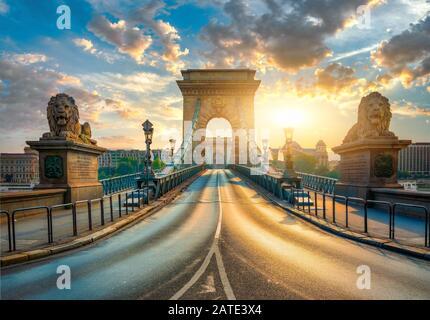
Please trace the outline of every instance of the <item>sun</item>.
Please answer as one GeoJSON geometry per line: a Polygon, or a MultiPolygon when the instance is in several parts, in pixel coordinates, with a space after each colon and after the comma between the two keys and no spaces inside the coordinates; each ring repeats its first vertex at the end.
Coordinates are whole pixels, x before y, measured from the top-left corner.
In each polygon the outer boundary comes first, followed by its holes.
{"type": "Polygon", "coordinates": [[[283,107],[285,108],[276,108],[273,113],[273,121],[277,126],[282,127],[292,127],[297,128],[303,125],[307,118],[306,113],[303,109],[295,108],[283,107]]]}

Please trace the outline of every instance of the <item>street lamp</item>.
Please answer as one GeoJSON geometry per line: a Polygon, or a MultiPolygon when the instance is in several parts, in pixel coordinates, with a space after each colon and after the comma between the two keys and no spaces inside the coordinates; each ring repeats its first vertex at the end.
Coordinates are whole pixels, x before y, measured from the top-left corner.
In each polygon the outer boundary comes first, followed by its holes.
{"type": "Polygon", "coordinates": [[[293,168],[292,151],[292,147],[294,128],[290,127],[284,129],[285,139],[286,137],[286,142],[283,149],[284,165],[284,170],[283,177],[288,184],[297,188],[300,187],[300,178],[298,178],[296,173],[293,168]]]}
{"type": "Polygon", "coordinates": [[[267,172],[269,168],[269,150],[268,152],[269,146],[269,140],[266,138],[262,139],[263,154],[262,157],[262,168],[267,172]]]}
{"type": "Polygon", "coordinates": [[[286,138],[286,142],[287,144],[291,144],[293,138],[294,128],[292,127],[287,127],[289,128],[284,128],[284,133],[286,138]]]}
{"type": "Polygon", "coordinates": [[[148,120],[146,120],[142,125],[145,136],[146,152],[146,163],[145,170],[144,175],[145,173],[146,191],[146,204],[149,204],[149,191],[150,179],[153,180],[154,176],[152,168],[151,159],[151,154],[150,146],[152,142],[153,132],[154,131],[153,124],[148,120]]]}
{"type": "Polygon", "coordinates": [[[145,135],[145,142],[147,146],[151,144],[152,142],[152,138],[154,129],[153,128],[153,124],[148,120],[147,120],[141,125],[143,126],[143,130],[145,135]]]}
{"type": "Polygon", "coordinates": [[[172,166],[174,165],[173,160],[175,159],[173,159],[175,144],[176,144],[176,140],[172,138],[170,140],[169,138],[170,148],[171,153],[170,151],[171,162],[172,166]]]}
{"type": "Polygon", "coordinates": [[[277,163],[278,159],[279,148],[270,148],[272,159],[275,163],[276,161],[277,163]]]}
{"type": "Polygon", "coordinates": [[[283,150],[284,164],[284,178],[288,178],[295,177],[296,175],[293,168],[292,153],[291,147],[293,139],[294,128],[290,127],[284,129],[284,132],[286,140],[283,150]]]}

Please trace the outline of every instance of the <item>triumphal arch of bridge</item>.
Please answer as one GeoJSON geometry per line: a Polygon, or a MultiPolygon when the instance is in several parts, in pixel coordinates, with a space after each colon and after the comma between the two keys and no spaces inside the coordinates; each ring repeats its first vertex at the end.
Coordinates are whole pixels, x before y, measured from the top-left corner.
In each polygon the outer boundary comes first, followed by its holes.
{"type": "MultiPolygon", "coordinates": [[[[187,149],[187,140],[189,140],[189,149],[195,154],[202,140],[207,142],[208,138],[202,133],[202,137],[196,136],[197,131],[204,132],[210,120],[217,118],[224,118],[230,123],[233,134],[231,138],[226,138],[222,144],[220,153],[219,146],[219,141],[215,143],[217,162],[214,158],[214,162],[219,163],[219,159],[224,163],[239,163],[239,158],[246,162],[243,158],[249,159],[249,147],[245,148],[245,156],[240,145],[240,135],[248,134],[254,130],[254,97],[261,81],[254,79],[256,71],[248,69],[189,69],[182,71],[183,79],[176,81],[183,95],[183,140],[185,145],[183,149],[187,149]],[[226,155],[230,155],[227,161],[226,155]]],[[[206,151],[210,146],[206,145],[206,151]]],[[[207,159],[210,163],[212,159],[207,159]]]]}

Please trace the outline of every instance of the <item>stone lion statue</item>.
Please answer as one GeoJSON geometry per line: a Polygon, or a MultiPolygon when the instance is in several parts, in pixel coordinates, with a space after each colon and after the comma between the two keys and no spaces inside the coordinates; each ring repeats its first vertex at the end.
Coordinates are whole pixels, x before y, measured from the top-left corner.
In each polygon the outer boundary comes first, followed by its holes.
{"type": "Polygon", "coordinates": [[[60,137],[82,143],[96,145],[97,142],[91,138],[91,129],[88,121],[81,125],[79,122],[79,111],[74,99],[66,94],[60,93],[50,99],[47,109],[47,116],[50,132],[43,134],[43,139],[53,139],[60,137]]]}
{"type": "Polygon", "coordinates": [[[353,142],[361,139],[383,137],[395,137],[394,133],[390,132],[389,129],[392,114],[390,110],[390,105],[389,100],[378,92],[373,92],[362,98],[358,110],[358,122],[351,128],[343,141],[344,143],[353,142]]]}

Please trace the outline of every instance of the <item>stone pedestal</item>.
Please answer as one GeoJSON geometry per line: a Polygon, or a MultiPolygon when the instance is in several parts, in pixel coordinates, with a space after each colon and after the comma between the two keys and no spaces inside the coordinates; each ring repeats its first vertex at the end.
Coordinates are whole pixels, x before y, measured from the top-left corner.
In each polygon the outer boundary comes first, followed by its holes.
{"type": "Polygon", "coordinates": [[[335,193],[340,195],[364,198],[367,198],[370,188],[401,188],[397,181],[398,155],[399,151],[407,146],[412,142],[409,140],[400,140],[396,137],[374,137],[376,138],[362,139],[354,142],[346,143],[332,149],[333,151],[341,156],[340,165],[339,165],[341,177],[335,188],[335,193]]]}
{"type": "Polygon", "coordinates": [[[93,145],[84,144],[59,138],[57,139],[42,139],[38,141],[27,141],[28,145],[39,152],[39,161],[40,183],[34,189],[46,189],[59,188],[67,190],[65,198],[65,203],[81,200],[85,200],[99,198],[103,196],[103,189],[101,184],[98,180],[98,162],[97,157],[107,149],[93,145]]]}

